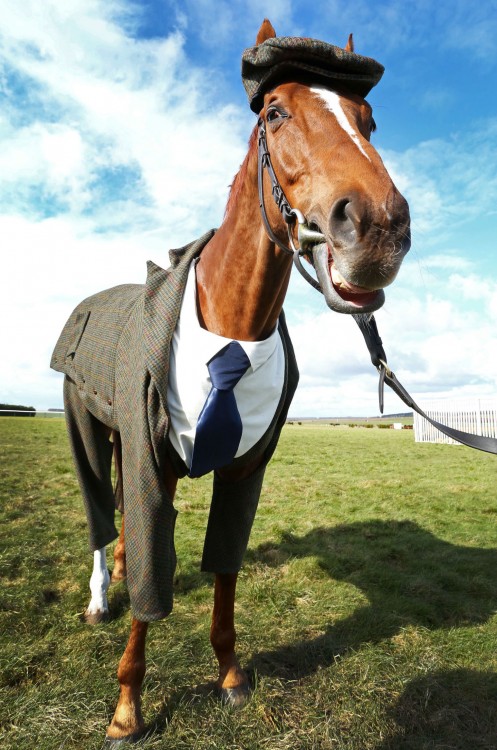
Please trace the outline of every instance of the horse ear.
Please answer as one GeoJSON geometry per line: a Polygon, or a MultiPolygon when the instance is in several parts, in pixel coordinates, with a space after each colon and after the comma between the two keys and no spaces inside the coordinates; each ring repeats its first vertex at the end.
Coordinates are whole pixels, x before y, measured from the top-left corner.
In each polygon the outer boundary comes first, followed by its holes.
{"type": "Polygon", "coordinates": [[[354,48],[353,33],[349,34],[348,41],[344,49],[348,52],[354,52],[354,48]]]}
{"type": "Polygon", "coordinates": [[[276,33],[272,25],[269,20],[265,18],[258,32],[256,39],[256,45],[261,44],[268,39],[276,37],[276,33]]]}

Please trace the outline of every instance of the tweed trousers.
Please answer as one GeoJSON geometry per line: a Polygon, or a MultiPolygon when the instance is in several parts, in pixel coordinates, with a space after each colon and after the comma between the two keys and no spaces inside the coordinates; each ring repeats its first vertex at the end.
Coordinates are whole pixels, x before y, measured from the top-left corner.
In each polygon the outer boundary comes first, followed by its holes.
{"type": "MultiPolygon", "coordinates": [[[[129,593],[133,614],[138,620],[149,621],[165,618],[172,608],[175,565],[174,528],[177,514],[164,483],[167,460],[172,461],[178,476],[186,474],[187,468],[175,453],[168,439],[169,418],[166,401],[171,340],[178,319],[190,265],[214,234],[213,229],[197,241],[170,253],[171,267],[165,270],[149,262],[146,285],[121,285],[89,297],[77,306],[64,327],[52,356],[51,367],[65,374],[64,395],[68,433],[88,520],[91,549],[99,549],[117,537],[114,521],[115,506],[110,474],[112,457],[111,430],[119,430],[122,446],[123,494],[126,517],[126,552],[129,593]]],[[[279,326],[286,357],[285,384],[277,411],[267,432],[249,452],[232,463],[241,465],[262,454],[262,464],[251,476],[239,482],[224,482],[214,473],[213,491],[201,569],[221,573],[239,571],[248,541],[260,494],[265,468],[275,448],[298,381],[298,372],[283,313],[279,326]]]]}

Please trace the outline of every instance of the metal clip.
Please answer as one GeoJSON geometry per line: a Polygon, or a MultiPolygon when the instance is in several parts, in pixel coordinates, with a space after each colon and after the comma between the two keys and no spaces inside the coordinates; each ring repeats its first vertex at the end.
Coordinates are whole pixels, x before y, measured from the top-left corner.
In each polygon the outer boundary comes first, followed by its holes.
{"type": "MultiPolygon", "coordinates": [[[[380,365],[384,368],[385,374],[389,377],[391,377],[392,373],[392,372],[388,365],[386,361],[382,359],[379,359],[380,365]]],[[[382,367],[378,366],[378,370],[380,371],[382,367]]]]}

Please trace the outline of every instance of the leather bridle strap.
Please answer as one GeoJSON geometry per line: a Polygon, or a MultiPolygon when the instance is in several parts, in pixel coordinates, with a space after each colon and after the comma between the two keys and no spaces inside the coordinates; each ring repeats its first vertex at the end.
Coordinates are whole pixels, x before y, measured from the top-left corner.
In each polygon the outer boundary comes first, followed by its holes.
{"type": "Polygon", "coordinates": [[[445,435],[469,447],[490,453],[497,454],[497,439],[465,432],[449,427],[429,417],[415,402],[408,392],[402,385],[388,365],[374,315],[353,315],[353,316],[363,335],[369,350],[373,365],[377,368],[380,374],[379,385],[379,394],[380,410],[383,414],[384,399],[383,392],[385,382],[391,388],[408,407],[412,409],[445,435]]]}
{"type": "Polygon", "coordinates": [[[305,218],[299,210],[291,207],[277,178],[273,168],[267,145],[264,121],[260,118],[258,122],[258,187],[259,203],[261,214],[267,235],[282,251],[293,256],[295,266],[306,281],[319,291],[322,292],[319,282],[315,279],[304,269],[300,260],[300,255],[307,254],[312,264],[312,246],[326,241],[325,236],[307,225],[305,218]],[[270,178],[273,198],[287,226],[289,246],[285,245],[274,233],[266,213],[263,188],[263,179],[264,169],[266,169],[270,178]],[[298,224],[297,236],[299,245],[298,249],[295,245],[292,233],[292,227],[296,220],[298,224]]]}
{"type": "Polygon", "coordinates": [[[293,256],[293,250],[283,243],[274,233],[269,222],[266,211],[265,206],[263,190],[263,172],[265,168],[270,176],[271,184],[272,194],[277,206],[280,211],[285,222],[290,226],[296,221],[296,215],[287,200],[282,188],[279,183],[273,168],[267,146],[264,122],[261,117],[258,122],[258,182],[259,204],[264,225],[267,233],[271,241],[275,243],[281,250],[293,256]]]}

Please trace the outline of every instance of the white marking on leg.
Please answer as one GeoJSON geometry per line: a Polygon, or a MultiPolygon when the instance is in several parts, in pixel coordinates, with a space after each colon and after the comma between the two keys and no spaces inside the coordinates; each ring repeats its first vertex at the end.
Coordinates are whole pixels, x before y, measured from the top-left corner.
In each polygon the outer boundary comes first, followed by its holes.
{"type": "Polygon", "coordinates": [[[364,149],[358,134],[351,125],[344,110],[340,102],[340,98],[337,93],[321,87],[311,87],[311,91],[321,98],[325,103],[327,107],[335,116],[338,123],[349,136],[364,156],[370,161],[372,161],[364,149]]]}
{"type": "Polygon", "coordinates": [[[108,606],[107,593],[110,583],[110,576],[107,568],[106,555],[106,546],[94,552],[94,560],[93,571],[91,576],[89,585],[91,593],[91,599],[86,612],[87,614],[108,613],[108,606]]]}

